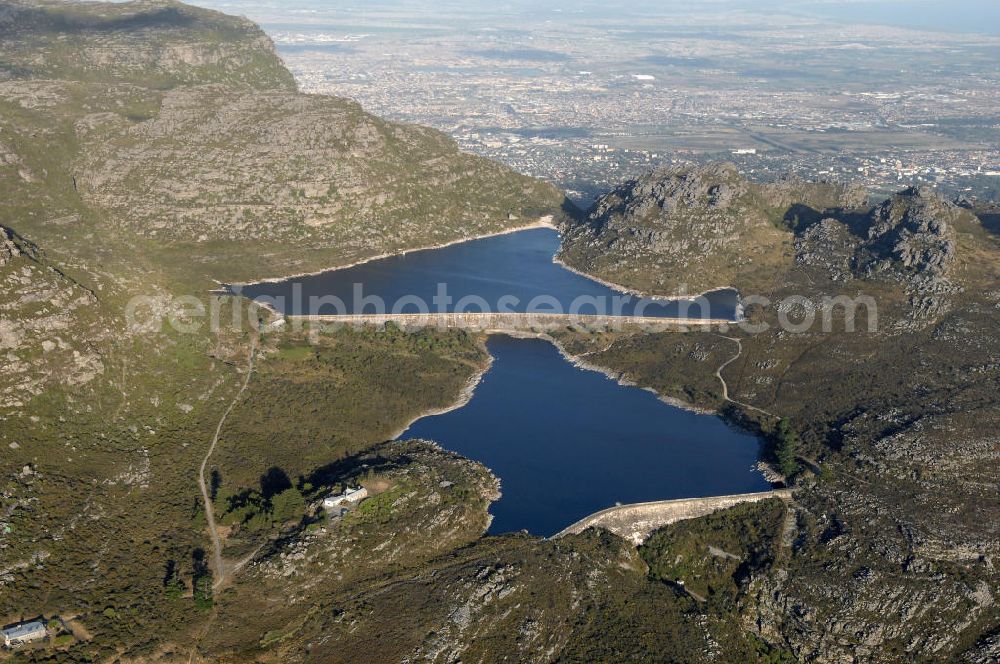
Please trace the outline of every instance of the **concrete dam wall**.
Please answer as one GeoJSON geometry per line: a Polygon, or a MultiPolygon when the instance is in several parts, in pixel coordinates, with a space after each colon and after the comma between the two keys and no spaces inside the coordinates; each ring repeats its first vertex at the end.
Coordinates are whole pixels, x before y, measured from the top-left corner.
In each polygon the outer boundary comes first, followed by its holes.
{"type": "Polygon", "coordinates": [[[780,489],[762,492],[700,498],[693,498],[640,503],[617,506],[597,512],[575,523],[552,537],[556,538],[571,534],[578,534],[591,527],[603,528],[639,545],[656,529],[683,520],[701,517],[716,511],[745,503],[756,502],[774,498],[790,500],[792,490],[780,489]]]}

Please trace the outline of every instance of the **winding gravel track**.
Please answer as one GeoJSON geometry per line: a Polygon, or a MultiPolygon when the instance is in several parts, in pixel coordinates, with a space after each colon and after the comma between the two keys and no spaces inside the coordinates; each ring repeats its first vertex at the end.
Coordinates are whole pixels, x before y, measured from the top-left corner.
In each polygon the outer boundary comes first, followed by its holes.
{"type": "Polygon", "coordinates": [[[212,540],[215,577],[213,588],[219,588],[225,580],[225,568],[222,556],[222,545],[215,522],[214,511],[205,478],[205,471],[212,455],[218,443],[224,424],[247,388],[253,372],[257,338],[252,337],[246,373],[239,390],[234,397],[223,414],[217,426],[209,448],[200,466],[198,480],[199,488],[201,492],[209,531],[212,540]]]}
{"type": "Polygon", "coordinates": [[[729,395],[729,391],[727,383],[722,375],[723,370],[742,356],[743,349],[741,340],[739,338],[726,336],[719,334],[719,337],[737,343],[737,352],[735,356],[725,362],[716,370],[715,374],[721,383],[723,398],[726,401],[747,409],[755,411],[775,419],[780,419],[780,417],[770,412],[760,408],[734,400],[729,395]]]}

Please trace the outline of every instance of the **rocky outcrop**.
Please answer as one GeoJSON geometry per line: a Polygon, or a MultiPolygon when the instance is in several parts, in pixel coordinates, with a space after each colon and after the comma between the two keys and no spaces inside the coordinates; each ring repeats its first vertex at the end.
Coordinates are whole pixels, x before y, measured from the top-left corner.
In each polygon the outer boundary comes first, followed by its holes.
{"type": "Polygon", "coordinates": [[[804,266],[825,269],[831,281],[844,281],[855,278],[900,284],[915,292],[935,292],[949,289],[948,277],[957,255],[955,220],[960,210],[932,193],[913,190],[907,190],[873,208],[863,220],[852,227],[845,221],[828,217],[797,232],[795,243],[797,264],[804,266]]]}
{"type": "Polygon", "coordinates": [[[12,229],[4,226],[0,224],[0,267],[1,267],[19,257],[23,257],[31,261],[38,262],[40,259],[40,250],[34,243],[27,240],[12,229]]]}
{"type": "Polygon", "coordinates": [[[765,184],[747,181],[732,164],[713,164],[708,166],[658,170],[625,184],[598,200],[582,223],[567,225],[561,259],[574,267],[641,291],[671,295],[734,285],[755,291],[774,279],[775,273],[791,267],[785,251],[792,238],[784,219],[796,206],[811,209],[854,208],[866,198],[858,188],[824,183],[808,183],[792,178],[765,184]]]}
{"type": "Polygon", "coordinates": [[[15,244],[13,232],[0,225],[0,267],[4,266],[13,258],[20,255],[21,251],[17,244],[15,244]]]}
{"type": "Polygon", "coordinates": [[[689,234],[693,231],[704,230],[699,236],[689,238],[701,251],[716,251],[724,248],[736,227],[734,223],[725,223],[724,216],[746,192],[747,185],[731,165],[717,165],[703,169],[661,170],[625,184],[597,201],[588,218],[593,233],[610,247],[633,252],[646,251],[669,254],[682,249],[678,245],[679,233],[689,234]],[[686,222],[691,214],[702,214],[720,223],[710,228],[696,229],[686,222]]]}
{"type": "Polygon", "coordinates": [[[963,212],[955,205],[928,191],[911,188],[880,204],[869,215],[867,231],[853,259],[853,270],[861,278],[898,284],[904,288],[909,298],[910,308],[908,316],[897,324],[897,329],[908,329],[921,326],[940,317],[950,309],[950,296],[962,288],[950,278],[957,254],[956,222],[963,212]]]}
{"type": "Polygon", "coordinates": [[[855,263],[855,269],[866,277],[885,276],[898,281],[905,281],[908,276],[919,275],[933,279],[946,277],[956,255],[956,242],[953,221],[957,213],[956,207],[931,193],[916,189],[909,189],[882,203],[872,212],[866,237],[855,263]]]}
{"type": "Polygon", "coordinates": [[[672,220],[666,215],[659,215],[661,211],[667,213],[694,208],[715,209],[728,209],[738,197],[746,193],[747,183],[741,179],[734,166],[727,164],[717,164],[701,169],[659,170],[625,184],[598,200],[590,215],[591,223],[599,229],[613,228],[628,229],[626,222],[630,219],[649,219],[651,213],[656,213],[664,226],[672,220]]]}

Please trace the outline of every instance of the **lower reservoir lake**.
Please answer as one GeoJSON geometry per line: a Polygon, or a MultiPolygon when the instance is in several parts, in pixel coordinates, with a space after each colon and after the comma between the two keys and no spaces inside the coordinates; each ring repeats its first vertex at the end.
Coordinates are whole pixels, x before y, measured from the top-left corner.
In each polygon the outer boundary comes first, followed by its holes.
{"type": "Polygon", "coordinates": [[[455,410],[417,420],[400,438],[428,439],[488,466],[501,480],[502,498],[490,508],[494,518],[490,532],[495,534],[525,529],[535,535],[550,536],[591,513],[621,503],[763,491],[771,487],[754,467],[760,449],[757,438],[729,427],[719,417],[694,413],[668,404],[647,390],[621,385],[600,373],[574,366],[548,341],[493,335],[486,344],[494,360],[468,404],[455,410]]]}

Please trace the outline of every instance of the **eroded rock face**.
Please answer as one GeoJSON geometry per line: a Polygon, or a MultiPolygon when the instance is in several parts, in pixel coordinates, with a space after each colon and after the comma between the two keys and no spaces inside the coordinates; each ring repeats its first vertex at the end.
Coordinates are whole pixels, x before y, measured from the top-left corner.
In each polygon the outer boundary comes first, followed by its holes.
{"type": "Polygon", "coordinates": [[[832,282],[845,282],[852,279],[851,263],[858,246],[858,239],[852,235],[848,227],[836,219],[827,218],[809,227],[796,238],[795,244],[797,264],[822,269],[832,282]]]}
{"type": "Polygon", "coordinates": [[[796,206],[814,212],[831,208],[852,209],[864,203],[867,195],[858,187],[806,182],[792,178],[764,184],[744,180],[733,165],[723,163],[694,168],[661,169],[626,183],[597,201],[584,222],[565,228],[562,259],[570,265],[642,291],[668,295],[728,286],[755,289],[773,280],[776,273],[791,266],[786,249],[792,238],[786,226],[785,216],[796,206]]]}
{"type": "Polygon", "coordinates": [[[954,222],[958,209],[933,194],[908,190],[880,204],[869,213],[864,229],[852,231],[848,224],[835,218],[827,218],[800,231],[796,236],[796,260],[799,265],[826,268],[832,281],[845,281],[854,277],[902,284],[915,291],[926,292],[940,291],[948,282],[947,278],[956,258],[957,246],[954,222]]]}
{"type": "Polygon", "coordinates": [[[20,255],[20,248],[14,243],[12,231],[0,225],[0,267],[4,266],[14,257],[20,255]]]}
{"type": "Polygon", "coordinates": [[[867,233],[854,257],[854,272],[862,278],[902,285],[909,297],[910,313],[909,318],[896,324],[898,329],[913,329],[938,318],[951,309],[951,296],[962,288],[950,278],[957,254],[957,239],[955,224],[962,209],[930,192],[911,188],[882,203],[872,211],[867,233]]]}
{"type": "Polygon", "coordinates": [[[957,207],[931,194],[915,189],[910,189],[883,203],[874,210],[866,241],[856,263],[857,269],[867,275],[888,274],[893,278],[904,281],[908,275],[920,274],[932,277],[944,277],[953,263],[956,253],[955,233],[952,223],[957,207]]]}

